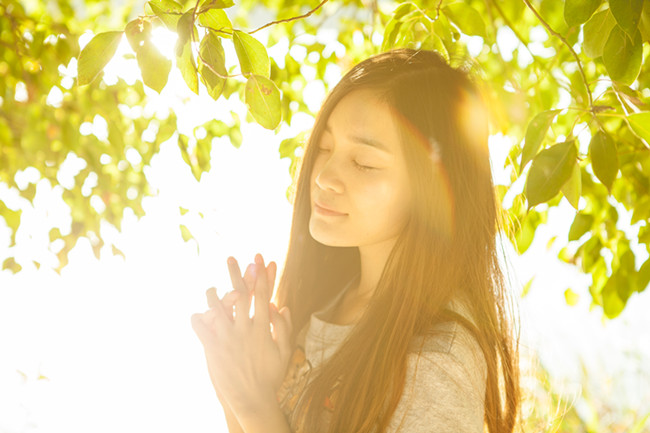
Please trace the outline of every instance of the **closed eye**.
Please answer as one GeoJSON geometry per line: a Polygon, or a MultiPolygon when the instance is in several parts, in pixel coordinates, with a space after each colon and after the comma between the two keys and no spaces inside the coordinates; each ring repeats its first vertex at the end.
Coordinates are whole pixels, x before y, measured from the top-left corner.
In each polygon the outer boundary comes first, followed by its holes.
{"type": "MultiPolygon", "coordinates": [[[[361,171],[366,171],[375,170],[378,168],[359,164],[355,161],[353,161],[356,168],[361,171]]],[[[330,150],[319,147],[318,150],[319,153],[326,152],[327,152],[330,150]]]]}
{"type": "Polygon", "coordinates": [[[362,171],[367,171],[377,169],[374,167],[366,166],[358,164],[356,161],[354,163],[357,168],[362,171]]]}

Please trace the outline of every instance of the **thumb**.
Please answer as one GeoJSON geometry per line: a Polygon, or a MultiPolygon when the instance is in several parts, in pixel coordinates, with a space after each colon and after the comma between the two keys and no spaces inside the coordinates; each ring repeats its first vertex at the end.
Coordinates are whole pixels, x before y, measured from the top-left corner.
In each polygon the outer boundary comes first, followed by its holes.
{"type": "Polygon", "coordinates": [[[286,361],[290,355],[290,336],[292,328],[291,321],[286,319],[288,310],[285,306],[279,313],[275,304],[271,303],[271,321],[273,325],[273,330],[274,338],[278,346],[281,358],[286,361]]]}
{"type": "Polygon", "coordinates": [[[204,319],[204,315],[200,313],[196,313],[191,316],[191,324],[194,331],[201,342],[204,346],[208,344],[210,332],[208,327],[204,319]]]}
{"type": "Polygon", "coordinates": [[[293,328],[293,324],[289,308],[288,306],[284,306],[279,312],[284,318],[287,323],[288,328],[288,332],[289,334],[292,332],[293,328]]]}

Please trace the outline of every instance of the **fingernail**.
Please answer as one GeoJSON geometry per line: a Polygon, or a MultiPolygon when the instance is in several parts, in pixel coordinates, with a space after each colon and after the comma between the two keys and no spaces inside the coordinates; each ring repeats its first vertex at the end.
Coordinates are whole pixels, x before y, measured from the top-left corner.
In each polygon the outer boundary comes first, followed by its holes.
{"type": "Polygon", "coordinates": [[[256,275],[256,264],[252,263],[248,265],[248,267],[252,276],[255,277],[256,275]]]}

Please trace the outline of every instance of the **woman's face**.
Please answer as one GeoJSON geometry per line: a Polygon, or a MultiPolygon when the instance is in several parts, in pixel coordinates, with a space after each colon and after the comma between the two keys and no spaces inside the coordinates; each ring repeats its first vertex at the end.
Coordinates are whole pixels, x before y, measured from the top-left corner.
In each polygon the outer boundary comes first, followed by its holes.
{"type": "Polygon", "coordinates": [[[334,108],[327,122],[327,126],[320,139],[310,181],[311,202],[310,233],[315,240],[328,246],[361,246],[375,244],[398,236],[407,220],[411,206],[411,193],[406,162],[400,146],[397,126],[387,106],[376,98],[370,89],[354,90],[342,98],[334,108]],[[318,205],[331,209],[337,214],[322,210],[318,205]]]}

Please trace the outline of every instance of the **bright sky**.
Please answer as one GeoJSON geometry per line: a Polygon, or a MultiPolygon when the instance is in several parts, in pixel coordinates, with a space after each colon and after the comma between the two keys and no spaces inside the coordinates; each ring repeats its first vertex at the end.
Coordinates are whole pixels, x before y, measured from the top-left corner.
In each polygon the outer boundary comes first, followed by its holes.
{"type": "MultiPolygon", "coordinates": [[[[279,160],[278,148],[280,141],[312,126],[310,116],[296,116],[295,124],[276,135],[256,125],[242,125],[244,141],[240,149],[233,148],[225,138],[213,140],[212,169],[197,183],[183,162],[174,138],[164,144],[145,175],[158,194],[143,201],[147,215],[139,221],[127,213],[121,234],[105,226],[103,234],[126,253],[127,262],[104,249],[98,262],[84,240],[70,253],[70,263],[60,277],[50,269],[57,261],[46,252],[47,231],[39,230],[47,220],[65,222],[69,217],[60,201],[61,190],[40,182],[33,209],[0,184],[0,197],[23,208],[24,224],[18,234],[17,260],[25,269],[17,275],[0,271],[0,433],[29,432],[205,432],[226,431],[220,408],[208,377],[202,349],[190,326],[191,313],[205,310],[205,289],[216,285],[220,296],[231,289],[225,261],[230,254],[238,259],[243,270],[259,251],[267,261],[276,261],[280,275],[288,239],[292,211],[284,193],[290,182],[287,159],[279,160]],[[178,226],[183,223],[199,241],[183,242],[178,226]],[[40,271],[22,259],[29,254],[42,254],[40,271]],[[190,210],[181,217],[179,206],[190,210]]],[[[634,295],[621,318],[602,324],[600,309],[589,312],[588,278],[555,259],[558,250],[546,251],[545,244],[553,234],[564,240],[574,211],[563,199],[561,207],[551,210],[549,227],[541,227],[529,252],[519,259],[508,249],[518,287],[536,275],[529,294],[520,301],[524,345],[537,352],[568,395],[579,395],[578,356],[583,357],[594,380],[616,395],[621,406],[648,410],[650,378],[646,367],[650,354],[644,330],[650,329],[650,295],[634,295]],[[581,296],[575,308],[565,305],[563,292],[569,286],[581,296]]],[[[171,107],[178,117],[181,130],[190,134],[194,126],[222,113],[218,104],[208,98],[191,95],[174,67],[169,83],[160,96],[151,91],[152,103],[171,107]]],[[[119,54],[130,51],[125,40],[107,69],[106,80],[110,82],[116,74],[132,81],[140,74],[119,54]]],[[[508,175],[501,170],[510,143],[501,137],[491,137],[490,146],[496,182],[504,183],[508,175]]],[[[325,93],[314,84],[304,94],[315,112],[325,93]]],[[[8,228],[0,224],[0,257],[8,257],[8,228]]],[[[90,133],[103,134],[100,120],[88,126],[90,133]]],[[[160,32],[160,45],[173,45],[164,32],[160,32]]],[[[231,101],[243,120],[245,107],[231,101]]],[[[330,75],[333,85],[341,74],[335,68],[330,75]]],[[[283,56],[288,44],[279,44],[277,55],[283,56]]]]}

